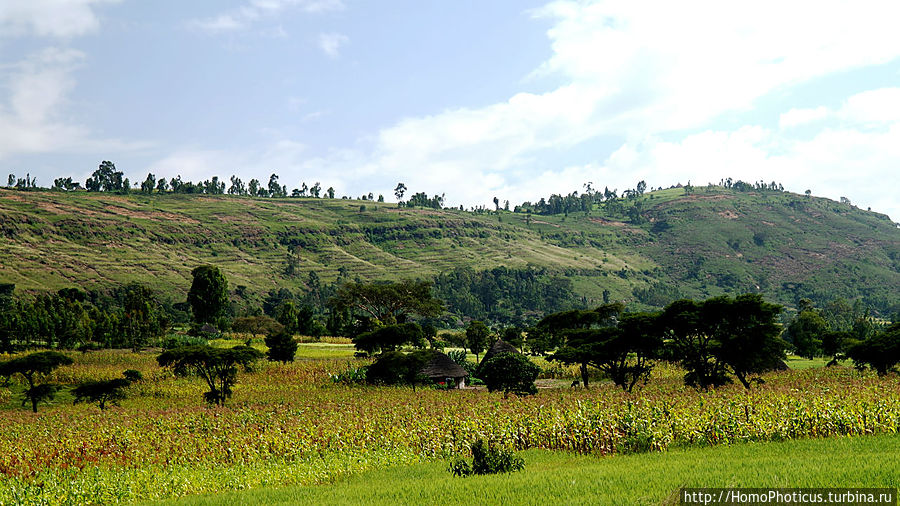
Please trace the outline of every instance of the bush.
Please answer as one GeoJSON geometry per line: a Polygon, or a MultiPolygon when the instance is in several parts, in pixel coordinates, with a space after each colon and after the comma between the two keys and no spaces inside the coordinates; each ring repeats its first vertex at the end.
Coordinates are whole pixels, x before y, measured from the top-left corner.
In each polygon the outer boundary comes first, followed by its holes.
{"type": "Polygon", "coordinates": [[[505,448],[487,443],[482,439],[478,439],[471,447],[473,461],[471,465],[464,458],[457,458],[450,462],[448,471],[457,476],[468,476],[473,474],[480,475],[517,472],[524,469],[524,459],[516,456],[514,452],[505,448]]]}
{"type": "Polygon", "coordinates": [[[366,382],[367,372],[367,367],[353,367],[348,364],[348,368],[346,370],[336,374],[331,374],[330,377],[333,383],[338,384],[352,385],[355,384],[362,384],[366,382]]]}
{"type": "Polygon", "coordinates": [[[511,392],[520,395],[530,395],[538,392],[534,383],[541,369],[522,354],[508,352],[499,354],[483,364],[481,378],[485,383],[490,391],[502,390],[506,394],[511,392]]]}
{"type": "Polygon", "coordinates": [[[265,345],[269,348],[267,354],[268,360],[273,361],[278,361],[284,363],[288,363],[293,362],[298,345],[289,333],[282,329],[281,331],[265,336],[265,345]]]}

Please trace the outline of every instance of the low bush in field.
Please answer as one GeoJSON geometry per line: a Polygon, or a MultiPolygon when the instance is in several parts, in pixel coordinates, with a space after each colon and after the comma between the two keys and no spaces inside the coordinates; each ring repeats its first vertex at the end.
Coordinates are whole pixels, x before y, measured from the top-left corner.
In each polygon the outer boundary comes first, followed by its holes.
{"type": "Polygon", "coordinates": [[[521,457],[516,456],[513,451],[494,444],[487,443],[483,439],[479,439],[472,444],[471,449],[473,460],[472,464],[460,456],[452,460],[448,470],[455,476],[483,475],[488,474],[509,473],[523,470],[525,462],[521,457]]]}

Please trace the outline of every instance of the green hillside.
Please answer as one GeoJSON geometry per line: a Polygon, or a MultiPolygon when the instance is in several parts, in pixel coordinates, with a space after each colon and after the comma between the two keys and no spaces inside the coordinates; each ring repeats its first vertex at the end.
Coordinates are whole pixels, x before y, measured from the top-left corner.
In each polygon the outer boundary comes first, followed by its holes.
{"type": "Polygon", "coordinates": [[[178,299],[189,288],[191,268],[209,262],[224,270],[232,286],[260,294],[276,288],[303,289],[312,270],[326,283],[344,275],[366,279],[430,278],[455,269],[532,268],[571,279],[576,293],[594,302],[604,293],[637,306],[660,306],[678,296],[701,297],[758,290],[771,299],[791,304],[804,295],[823,302],[837,297],[858,298],[881,311],[890,311],[900,299],[900,229],[886,216],[829,200],[779,192],[741,192],[712,186],[686,195],[682,187],[658,191],[622,202],[641,205],[641,215],[627,219],[598,207],[587,213],[548,215],[400,208],[393,204],[354,200],[298,198],[272,199],[209,195],[158,195],[0,190],[0,282],[13,283],[21,290],[53,290],[74,285],[100,289],[129,281],[142,281],[178,299]]]}

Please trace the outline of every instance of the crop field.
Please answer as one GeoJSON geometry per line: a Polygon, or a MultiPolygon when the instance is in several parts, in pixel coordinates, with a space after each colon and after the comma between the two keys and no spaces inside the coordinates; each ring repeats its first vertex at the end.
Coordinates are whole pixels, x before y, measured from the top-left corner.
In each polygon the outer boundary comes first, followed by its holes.
{"type": "MultiPolygon", "coordinates": [[[[19,383],[0,387],[0,504],[79,504],[150,500],[251,489],[332,483],[363,472],[376,472],[419,464],[441,469],[451,456],[467,453],[469,443],[479,437],[521,450],[553,450],[582,455],[586,464],[627,454],[669,452],[704,447],[815,438],[896,433],[900,423],[900,393],[895,376],[880,377],[843,367],[792,370],[766,375],[765,383],[748,392],[738,385],[703,393],[683,386],[678,369],[660,366],[645,387],[629,395],[604,382],[587,389],[541,389],[537,395],[523,398],[480,390],[446,391],[427,389],[350,386],[333,383],[330,375],[364,363],[347,355],[347,346],[329,344],[303,344],[295,362],[286,365],[263,362],[239,376],[233,397],[224,408],[208,407],[203,400],[204,384],[197,378],[176,378],[171,371],[157,367],[154,352],[101,351],[71,354],[75,364],[57,369],[51,380],[64,384],[117,377],[127,368],[141,371],[145,379],[129,387],[129,398],[101,412],[96,405],[73,404],[65,391],[36,415],[19,406],[19,383]]],[[[449,473],[441,473],[442,480],[454,480],[449,473]]]]}

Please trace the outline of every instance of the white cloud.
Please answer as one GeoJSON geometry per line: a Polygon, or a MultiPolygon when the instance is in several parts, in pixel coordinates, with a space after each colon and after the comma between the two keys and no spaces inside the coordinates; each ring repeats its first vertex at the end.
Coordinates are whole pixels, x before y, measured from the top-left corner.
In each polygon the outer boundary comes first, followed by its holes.
{"type": "Polygon", "coordinates": [[[813,108],[793,108],[786,112],[780,115],[779,121],[779,125],[782,129],[786,129],[816,123],[829,117],[832,113],[829,109],[823,106],[813,108]]]}
{"type": "Polygon", "coordinates": [[[134,149],[144,146],[144,143],[129,143],[108,139],[93,139],[87,126],[66,122],[63,116],[68,96],[75,85],[73,74],[85,57],[82,52],[72,49],[50,47],[34,54],[19,62],[7,66],[8,71],[0,79],[0,86],[8,90],[6,101],[0,103],[0,159],[13,154],[51,152],[85,152],[121,149],[134,149]]]}
{"type": "Polygon", "coordinates": [[[296,9],[308,13],[317,13],[344,9],[344,3],[340,0],[251,0],[241,7],[224,12],[212,17],[191,21],[189,25],[210,33],[221,33],[246,29],[252,24],[264,18],[270,18],[285,10],[296,9]]]}
{"type": "MultiPolygon", "coordinates": [[[[670,3],[650,1],[615,0],[607,1],[557,1],[533,13],[555,21],[548,33],[554,54],[534,72],[563,79],[563,85],[543,93],[519,93],[502,102],[479,108],[454,108],[429,116],[406,118],[378,132],[374,151],[363,158],[369,162],[359,175],[379,174],[466,196],[468,201],[489,201],[492,193],[507,190],[529,200],[546,194],[551,187],[566,192],[578,189],[588,179],[602,185],[604,177],[623,188],[643,179],[661,184],[733,177],[785,180],[784,174],[812,174],[814,160],[800,155],[805,146],[786,144],[767,129],[748,127],[729,132],[705,132],[671,145],[653,139],[704,128],[726,113],[750,111],[758,98],[833,73],[888,62],[900,57],[900,43],[890,10],[899,9],[880,1],[844,2],[785,2],[766,0],[745,5],[708,0],[670,3]],[[535,167],[554,166],[556,158],[597,139],[626,139],[625,147],[605,162],[586,160],[582,168],[548,171],[535,178],[535,167]],[[625,164],[614,169],[607,164],[623,160],[630,148],[646,165],[625,164]],[[787,162],[801,163],[799,170],[787,162]],[[597,175],[579,182],[578,177],[597,175]],[[798,151],[790,157],[780,153],[798,151]]],[[[788,111],[781,120],[785,128],[825,118],[831,113],[826,108],[788,111]]],[[[877,114],[871,105],[890,95],[886,92],[876,99],[847,101],[855,116],[877,114]]],[[[880,144],[873,136],[859,142],[880,144]]]]}
{"type": "Polygon", "coordinates": [[[117,0],[7,0],[0,3],[0,36],[17,36],[29,34],[53,37],[69,37],[82,35],[95,31],[99,26],[99,21],[93,7],[98,4],[119,2],[117,0]]]}
{"type": "Polygon", "coordinates": [[[319,47],[325,54],[331,58],[337,58],[340,54],[341,47],[349,43],[349,38],[343,34],[337,33],[323,33],[319,35],[318,42],[319,47]]]}
{"type": "Polygon", "coordinates": [[[884,88],[863,92],[850,97],[843,106],[839,116],[846,120],[865,124],[894,123],[900,122],[900,87],[884,88]]]}

